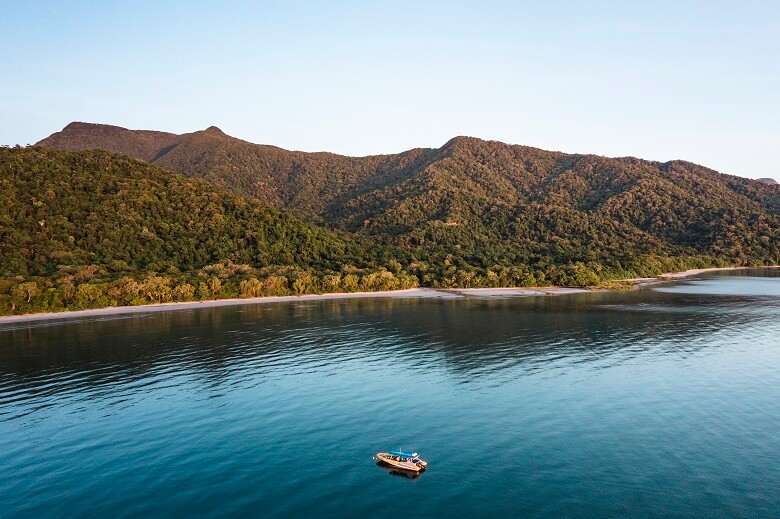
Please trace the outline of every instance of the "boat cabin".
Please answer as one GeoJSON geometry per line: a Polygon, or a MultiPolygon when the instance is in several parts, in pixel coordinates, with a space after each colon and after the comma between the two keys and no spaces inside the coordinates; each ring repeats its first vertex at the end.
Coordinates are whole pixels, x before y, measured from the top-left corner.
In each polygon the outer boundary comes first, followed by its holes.
{"type": "Polygon", "coordinates": [[[390,451],[389,453],[394,461],[405,462],[417,463],[417,462],[421,461],[418,456],[418,453],[407,453],[400,451],[390,451]]]}

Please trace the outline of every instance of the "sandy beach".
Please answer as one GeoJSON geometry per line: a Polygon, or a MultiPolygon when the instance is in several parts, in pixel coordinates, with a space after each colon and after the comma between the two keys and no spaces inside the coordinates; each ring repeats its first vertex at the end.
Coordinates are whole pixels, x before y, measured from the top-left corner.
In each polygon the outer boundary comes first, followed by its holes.
{"type": "Polygon", "coordinates": [[[734,267],[730,268],[726,267],[727,268],[694,269],[681,272],[662,274],[664,275],[659,276],[659,279],[677,279],[701,274],[703,273],[719,271],[736,270],[743,270],[752,268],[750,267],[734,267]]]}
{"type": "MultiPolygon", "coordinates": [[[[130,306],[122,306],[83,310],[0,316],[0,325],[5,324],[58,319],[68,319],[86,317],[96,317],[216,307],[242,305],[346,299],[391,298],[413,298],[456,299],[470,297],[517,297],[544,296],[586,293],[595,290],[588,288],[550,286],[546,287],[474,288],[439,289],[431,288],[418,288],[388,291],[318,294],[311,294],[296,296],[270,296],[251,298],[237,298],[190,302],[177,302],[130,306]]],[[[729,270],[743,270],[751,267],[694,269],[681,272],[666,273],[657,277],[637,278],[622,280],[640,285],[676,280],[709,272],[729,270]]],[[[764,268],[780,268],[779,266],[764,268]]]]}
{"type": "Polygon", "coordinates": [[[671,281],[711,272],[724,271],[734,271],[760,268],[769,269],[775,269],[780,268],[780,266],[776,265],[775,266],[755,267],[724,267],[700,269],[692,269],[679,272],[665,273],[656,277],[634,278],[619,280],[621,281],[634,283],[638,285],[642,285],[667,281],[671,281]]]}

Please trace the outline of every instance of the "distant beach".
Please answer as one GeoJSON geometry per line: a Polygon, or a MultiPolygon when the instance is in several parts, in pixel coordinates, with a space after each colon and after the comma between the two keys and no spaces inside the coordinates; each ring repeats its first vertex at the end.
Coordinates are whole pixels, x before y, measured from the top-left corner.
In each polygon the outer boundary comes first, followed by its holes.
{"type": "Polygon", "coordinates": [[[760,268],[765,268],[769,269],[776,268],[780,268],[780,266],[766,266],[764,267],[722,267],[698,269],[693,269],[677,272],[665,273],[655,277],[635,278],[626,279],[621,281],[636,283],[640,285],[650,283],[674,280],[697,275],[710,272],[723,271],[730,271],[751,269],[760,268]]]}

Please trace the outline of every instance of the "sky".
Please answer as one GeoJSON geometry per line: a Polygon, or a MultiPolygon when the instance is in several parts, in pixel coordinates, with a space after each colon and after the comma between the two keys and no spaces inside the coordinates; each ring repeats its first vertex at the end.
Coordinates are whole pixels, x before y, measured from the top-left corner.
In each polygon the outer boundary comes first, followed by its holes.
{"type": "Polygon", "coordinates": [[[75,120],[182,133],[217,125],[226,133],[253,142],[299,150],[361,155],[396,152],[416,147],[438,147],[457,134],[568,152],[637,157],[662,161],[682,158],[723,172],[748,177],[780,177],[780,1],[719,1],[459,2],[389,1],[272,2],[0,1],[0,48],[4,52],[0,84],[0,144],[32,144],[75,120]]]}

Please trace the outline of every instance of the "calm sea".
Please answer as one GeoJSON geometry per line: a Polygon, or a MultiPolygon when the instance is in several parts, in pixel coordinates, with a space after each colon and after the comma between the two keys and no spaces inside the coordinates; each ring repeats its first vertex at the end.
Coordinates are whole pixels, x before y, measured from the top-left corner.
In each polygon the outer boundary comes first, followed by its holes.
{"type": "Polygon", "coordinates": [[[704,277],[625,293],[601,293],[522,298],[469,298],[461,300],[344,300],[254,305],[6,325],[0,326],[0,517],[428,516],[631,517],[780,517],[780,271],[743,271],[704,277]],[[378,451],[399,448],[418,451],[431,468],[415,479],[377,466],[371,457],[378,451]]]}

